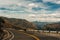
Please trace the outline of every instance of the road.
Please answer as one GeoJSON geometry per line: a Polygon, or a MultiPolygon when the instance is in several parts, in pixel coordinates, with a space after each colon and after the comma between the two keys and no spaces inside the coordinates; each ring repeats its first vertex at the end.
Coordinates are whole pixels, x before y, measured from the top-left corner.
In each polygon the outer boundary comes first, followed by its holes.
{"type": "Polygon", "coordinates": [[[60,39],[52,36],[44,35],[40,33],[41,34],[35,34],[42,40],[60,40],[60,39]]]}
{"type": "Polygon", "coordinates": [[[27,34],[26,32],[22,31],[13,30],[9,29],[11,30],[7,29],[9,31],[13,33],[14,37],[12,40],[41,40],[39,38],[33,35],[27,34]]]}
{"type": "Polygon", "coordinates": [[[60,38],[51,36],[45,35],[43,33],[35,32],[27,32],[14,30],[8,30],[11,31],[14,35],[14,36],[13,40],[60,40],[60,38]],[[35,36],[30,36],[33,35],[35,36]],[[30,34],[32,35],[29,35],[30,34]]]}
{"type": "Polygon", "coordinates": [[[6,35],[4,35],[4,39],[2,40],[6,40],[10,38],[10,40],[12,40],[14,38],[14,34],[12,32],[5,30],[3,31],[6,32],[6,35]]]}
{"type": "Polygon", "coordinates": [[[60,40],[60,38],[58,37],[53,37],[53,34],[52,36],[50,35],[45,35],[44,33],[34,32],[26,32],[36,36],[40,38],[40,40],[60,40]]]}

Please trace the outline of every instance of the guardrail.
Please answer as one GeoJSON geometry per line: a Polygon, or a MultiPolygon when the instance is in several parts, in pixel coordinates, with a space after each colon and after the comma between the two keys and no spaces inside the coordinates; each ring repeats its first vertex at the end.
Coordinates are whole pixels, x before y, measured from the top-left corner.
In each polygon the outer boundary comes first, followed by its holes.
{"type": "MultiPolygon", "coordinates": [[[[48,33],[46,32],[52,33],[56,33],[58,32],[56,31],[50,31],[50,32],[47,30],[27,30],[25,31],[34,32],[44,32],[48,33]]],[[[58,31],[59,34],[60,32],[60,31],[58,31]]],[[[23,31],[25,30],[20,30],[23,31]]]]}

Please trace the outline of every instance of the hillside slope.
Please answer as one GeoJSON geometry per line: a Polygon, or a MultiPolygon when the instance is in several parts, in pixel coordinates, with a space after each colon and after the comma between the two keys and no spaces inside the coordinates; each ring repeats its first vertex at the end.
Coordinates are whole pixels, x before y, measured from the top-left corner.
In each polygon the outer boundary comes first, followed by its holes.
{"type": "Polygon", "coordinates": [[[2,25],[5,27],[10,28],[22,29],[26,29],[28,28],[33,29],[37,29],[37,27],[32,23],[24,19],[20,19],[12,18],[0,17],[6,22],[2,25]]]}

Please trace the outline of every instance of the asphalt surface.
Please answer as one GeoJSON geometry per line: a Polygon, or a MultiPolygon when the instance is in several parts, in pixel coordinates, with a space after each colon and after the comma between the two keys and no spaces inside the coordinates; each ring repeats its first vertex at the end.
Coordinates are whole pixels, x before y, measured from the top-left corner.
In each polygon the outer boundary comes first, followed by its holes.
{"type": "Polygon", "coordinates": [[[40,34],[38,35],[38,34],[36,34],[41,40],[60,40],[59,38],[53,37],[52,36],[46,36],[46,35],[40,34]],[[39,35],[40,35],[40,36],[39,35]]]}
{"type": "Polygon", "coordinates": [[[26,32],[14,30],[10,30],[14,35],[14,36],[13,40],[37,40],[32,37],[25,34],[23,33],[27,33],[33,35],[37,37],[41,40],[60,40],[60,38],[51,36],[45,35],[41,34],[43,33],[33,32],[26,32]]]}
{"type": "Polygon", "coordinates": [[[51,36],[45,35],[43,33],[33,32],[26,32],[36,36],[41,40],[60,40],[60,38],[51,36]]]}
{"type": "Polygon", "coordinates": [[[24,32],[17,31],[15,30],[11,30],[11,31],[14,35],[14,36],[13,40],[36,40],[34,38],[24,34],[24,32]]]}

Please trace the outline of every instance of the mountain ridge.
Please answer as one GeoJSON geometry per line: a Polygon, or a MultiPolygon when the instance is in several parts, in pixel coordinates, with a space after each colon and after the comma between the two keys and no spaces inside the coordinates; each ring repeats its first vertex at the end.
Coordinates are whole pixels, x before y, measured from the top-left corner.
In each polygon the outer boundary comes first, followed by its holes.
{"type": "Polygon", "coordinates": [[[5,22],[3,25],[4,27],[9,28],[13,28],[20,29],[18,28],[22,29],[26,29],[30,28],[33,29],[37,29],[37,28],[33,23],[28,21],[24,19],[19,19],[13,18],[1,17],[5,22]]]}

